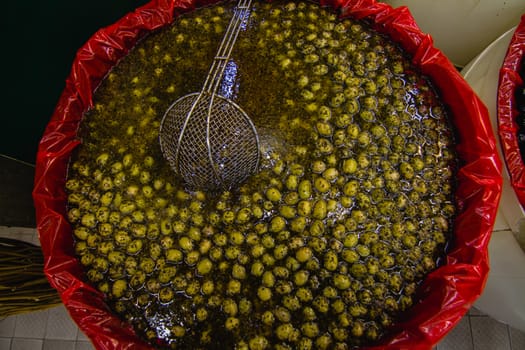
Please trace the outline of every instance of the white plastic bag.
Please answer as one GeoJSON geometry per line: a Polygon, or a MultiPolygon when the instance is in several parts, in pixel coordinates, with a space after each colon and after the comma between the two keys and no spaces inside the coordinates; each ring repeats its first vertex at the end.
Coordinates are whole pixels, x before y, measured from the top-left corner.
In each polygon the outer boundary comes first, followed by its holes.
{"type": "MultiPolygon", "coordinates": [[[[509,175],[505,167],[502,172],[503,180],[503,189],[499,209],[489,247],[490,270],[484,290],[480,298],[476,301],[475,306],[492,317],[520,330],[525,331],[525,303],[523,298],[525,289],[525,252],[521,249],[517,239],[520,234],[525,218],[525,213],[510,183],[509,175]]],[[[486,105],[490,115],[493,129],[497,131],[497,96],[499,72],[501,67],[515,28],[511,28],[491,44],[481,53],[465,66],[461,73],[474,90],[486,105]]],[[[501,155],[501,147],[497,147],[499,151],[501,155]]]]}
{"type": "Polygon", "coordinates": [[[432,35],[436,47],[443,51],[454,64],[461,67],[466,64],[503,33],[518,23],[521,14],[525,13],[525,0],[382,0],[396,7],[404,5],[408,7],[422,31],[432,35]]]}

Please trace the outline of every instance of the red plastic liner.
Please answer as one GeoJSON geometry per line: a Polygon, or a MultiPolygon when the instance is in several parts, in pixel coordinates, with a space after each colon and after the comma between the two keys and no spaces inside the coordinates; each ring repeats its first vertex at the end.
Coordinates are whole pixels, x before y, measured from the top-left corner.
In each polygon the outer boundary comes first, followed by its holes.
{"type": "Polygon", "coordinates": [[[518,126],[516,122],[516,118],[519,113],[516,106],[515,93],[516,89],[525,84],[519,73],[520,67],[525,50],[525,14],[524,14],[512,37],[499,74],[497,105],[498,129],[501,145],[509,174],[512,187],[513,187],[521,205],[525,207],[525,167],[524,162],[520,154],[518,143],[518,126]]]}
{"type": "MultiPolygon", "coordinates": [[[[400,323],[395,325],[391,336],[378,345],[368,349],[429,349],[454,327],[482,292],[488,272],[488,256],[487,249],[501,194],[501,167],[487,109],[446,57],[434,47],[430,36],[422,33],[406,7],[392,9],[389,5],[371,0],[323,0],[322,4],[341,9],[342,15],[370,21],[378,31],[385,33],[402,46],[413,58],[413,63],[432,80],[451,112],[458,137],[457,151],[461,161],[457,179],[458,188],[456,194],[459,213],[454,224],[454,240],[444,265],[430,274],[418,290],[420,301],[413,306],[400,323]]],[[[92,93],[111,68],[148,32],[170,24],[179,13],[216,1],[169,0],[154,0],[110,26],[99,30],[78,52],[64,90],[39,145],[33,194],[36,210],[37,226],[45,259],[45,272],[51,284],[58,290],[67,309],[79,327],[90,339],[97,349],[150,349],[148,345],[139,339],[129,325],[121,321],[106,305],[103,295],[88,284],[73,251],[72,231],[66,215],[66,195],[64,187],[68,162],[72,151],[79,143],[76,134],[83,113],[92,107],[92,93]]]]}

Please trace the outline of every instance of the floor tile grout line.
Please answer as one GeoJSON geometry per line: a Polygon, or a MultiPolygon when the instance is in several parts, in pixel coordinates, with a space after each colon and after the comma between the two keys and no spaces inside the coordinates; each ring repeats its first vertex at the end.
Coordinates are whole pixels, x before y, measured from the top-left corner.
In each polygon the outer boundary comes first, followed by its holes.
{"type": "Polygon", "coordinates": [[[472,328],[471,317],[470,315],[467,316],[468,318],[469,331],[471,346],[471,348],[474,349],[474,336],[472,328]]]}
{"type": "Polygon", "coordinates": [[[506,227],[508,228],[502,228],[493,230],[492,233],[506,232],[510,231],[513,232],[511,227],[506,227]]]}
{"type": "Polygon", "coordinates": [[[513,350],[513,344],[512,340],[511,331],[509,325],[506,325],[507,334],[509,341],[510,349],[513,350]]]}

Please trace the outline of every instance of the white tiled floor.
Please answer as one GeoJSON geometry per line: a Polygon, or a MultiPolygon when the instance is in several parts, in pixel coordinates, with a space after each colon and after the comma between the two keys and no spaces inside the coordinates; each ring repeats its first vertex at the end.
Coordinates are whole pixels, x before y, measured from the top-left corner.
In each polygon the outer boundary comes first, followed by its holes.
{"type": "Polygon", "coordinates": [[[25,350],[59,350],[94,349],[89,341],[72,320],[63,305],[46,310],[13,316],[4,319],[0,321],[0,350],[16,349],[25,350]]]}
{"type": "MultiPolygon", "coordinates": [[[[72,320],[63,305],[44,310],[0,319],[0,350],[94,350],[93,346],[72,320]]],[[[436,346],[434,350],[525,350],[525,333],[510,327],[495,320],[475,309],[471,309],[468,313],[452,331],[436,346]]],[[[0,226],[0,236],[21,239],[38,244],[35,229],[19,228],[9,228],[0,226]]]]}

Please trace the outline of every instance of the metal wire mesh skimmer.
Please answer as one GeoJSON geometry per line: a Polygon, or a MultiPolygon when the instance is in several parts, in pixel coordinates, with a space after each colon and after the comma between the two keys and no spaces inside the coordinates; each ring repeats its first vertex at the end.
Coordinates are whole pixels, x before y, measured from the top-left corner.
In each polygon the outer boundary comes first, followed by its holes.
{"type": "Polygon", "coordinates": [[[248,17],[252,0],[240,0],[235,9],[201,91],[183,96],[177,100],[168,108],[161,122],[159,140],[162,153],[174,171],[192,188],[208,190],[228,189],[242,182],[257,169],[259,161],[259,138],[253,122],[239,106],[229,99],[217,94],[225,69],[230,59],[231,52],[243,23],[248,17]]]}

